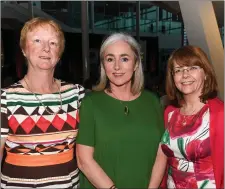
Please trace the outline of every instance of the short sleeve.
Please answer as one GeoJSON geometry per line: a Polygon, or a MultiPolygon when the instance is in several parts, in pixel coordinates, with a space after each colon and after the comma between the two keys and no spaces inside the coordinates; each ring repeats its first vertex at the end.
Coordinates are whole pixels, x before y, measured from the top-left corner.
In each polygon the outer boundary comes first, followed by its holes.
{"type": "Polygon", "coordinates": [[[168,125],[169,112],[170,113],[175,110],[175,109],[176,108],[171,105],[167,106],[167,107],[164,111],[164,123],[166,129],[168,125]]]}
{"type": "Polygon", "coordinates": [[[4,138],[2,137],[7,137],[8,135],[9,129],[8,125],[7,110],[7,105],[6,92],[5,90],[1,90],[1,137],[4,138]]]}
{"type": "Polygon", "coordinates": [[[81,144],[89,146],[94,146],[95,144],[95,134],[94,136],[95,130],[95,124],[94,113],[94,109],[92,101],[90,97],[88,96],[87,96],[82,100],[82,104],[80,110],[80,114],[79,112],[80,118],[79,129],[77,139],[77,144],[81,144]]]}
{"type": "Polygon", "coordinates": [[[76,87],[78,88],[78,107],[82,106],[81,105],[81,102],[85,95],[85,90],[83,86],[78,84],[77,85],[76,87]]]}

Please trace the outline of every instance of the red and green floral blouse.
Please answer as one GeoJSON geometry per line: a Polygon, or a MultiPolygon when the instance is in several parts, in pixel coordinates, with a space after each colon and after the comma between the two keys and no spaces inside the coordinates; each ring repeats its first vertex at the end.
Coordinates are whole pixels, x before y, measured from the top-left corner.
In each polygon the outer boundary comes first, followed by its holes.
{"type": "Polygon", "coordinates": [[[168,124],[167,129],[164,134],[162,138],[161,145],[162,150],[168,157],[168,168],[167,187],[170,188],[216,188],[212,160],[210,144],[210,134],[209,123],[210,117],[208,104],[206,104],[198,113],[194,115],[186,116],[181,115],[178,108],[168,114],[168,124]],[[185,118],[185,124],[183,123],[185,118]]]}

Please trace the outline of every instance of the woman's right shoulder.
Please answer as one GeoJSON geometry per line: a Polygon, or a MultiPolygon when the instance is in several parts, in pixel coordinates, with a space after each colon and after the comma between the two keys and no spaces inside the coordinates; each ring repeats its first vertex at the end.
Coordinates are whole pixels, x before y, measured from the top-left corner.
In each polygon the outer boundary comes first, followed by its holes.
{"type": "Polygon", "coordinates": [[[167,115],[171,112],[175,110],[177,107],[176,107],[172,105],[169,105],[165,108],[164,113],[164,114],[168,114],[167,115]]]}
{"type": "Polygon", "coordinates": [[[1,89],[1,96],[3,94],[10,93],[14,93],[21,92],[24,87],[22,85],[19,81],[17,82],[16,82],[6,87],[2,88],[1,89]]]}
{"type": "Polygon", "coordinates": [[[93,91],[86,93],[85,98],[88,98],[92,100],[102,99],[103,93],[102,91],[93,91]]]}
{"type": "Polygon", "coordinates": [[[173,114],[170,113],[174,112],[175,108],[176,109],[178,108],[172,105],[169,105],[165,108],[164,113],[164,123],[167,123],[168,122],[168,118],[173,114]]]}

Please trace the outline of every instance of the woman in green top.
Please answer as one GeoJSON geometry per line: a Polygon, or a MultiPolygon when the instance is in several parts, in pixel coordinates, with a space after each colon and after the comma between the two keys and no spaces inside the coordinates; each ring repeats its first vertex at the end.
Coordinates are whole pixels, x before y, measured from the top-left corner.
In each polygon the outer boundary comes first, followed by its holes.
{"type": "Polygon", "coordinates": [[[80,176],[80,188],[147,188],[149,183],[152,168],[156,155],[160,139],[163,132],[163,118],[158,99],[151,93],[143,90],[143,75],[140,51],[140,47],[133,37],[122,33],[116,33],[109,36],[103,43],[100,50],[101,66],[101,74],[100,83],[95,88],[96,92],[90,92],[82,102],[82,106],[80,112],[80,122],[76,148],[77,154],[78,166],[82,172],[80,176]]]}

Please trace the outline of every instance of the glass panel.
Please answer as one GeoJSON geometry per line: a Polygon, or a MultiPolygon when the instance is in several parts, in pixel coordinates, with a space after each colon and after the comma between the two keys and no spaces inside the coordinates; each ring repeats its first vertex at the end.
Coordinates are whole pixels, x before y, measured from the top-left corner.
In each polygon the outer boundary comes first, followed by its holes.
{"type": "Polygon", "coordinates": [[[81,2],[79,1],[68,1],[68,25],[74,28],[81,28],[81,2]]]}
{"type": "Polygon", "coordinates": [[[113,2],[107,1],[109,2],[95,2],[94,7],[95,12],[94,10],[95,15],[94,24],[95,29],[105,30],[114,31],[112,30],[121,31],[135,31],[136,25],[136,10],[135,8],[136,4],[134,3],[117,2],[113,2]]]}
{"type": "Polygon", "coordinates": [[[155,33],[156,31],[156,7],[154,6],[146,5],[146,2],[140,2],[144,4],[141,4],[141,11],[140,28],[140,32],[146,32],[155,33]]]}
{"type": "MultiPolygon", "coordinates": [[[[110,1],[94,1],[94,8],[90,1],[88,5],[89,21],[89,28],[92,29],[92,23],[96,31],[121,31],[136,32],[136,2],[110,1]],[[92,7],[94,13],[94,17],[91,15],[92,11],[92,7]]],[[[157,32],[165,34],[175,33],[179,33],[181,25],[181,21],[178,16],[158,7],[151,4],[152,3],[142,1],[140,4],[140,32],[143,33],[143,32],[147,33],[156,34],[157,32]],[[157,25],[157,19],[159,20],[157,25]]],[[[41,1],[41,5],[42,9],[64,23],[73,28],[81,28],[81,1],[64,1],[66,2],[58,1],[60,2],[54,1],[51,2],[47,1],[41,1]]]]}
{"type": "Polygon", "coordinates": [[[53,17],[69,26],[75,28],[81,28],[81,2],[79,1],[41,1],[41,7],[42,11],[43,11],[53,16],[53,17]]]}

